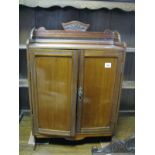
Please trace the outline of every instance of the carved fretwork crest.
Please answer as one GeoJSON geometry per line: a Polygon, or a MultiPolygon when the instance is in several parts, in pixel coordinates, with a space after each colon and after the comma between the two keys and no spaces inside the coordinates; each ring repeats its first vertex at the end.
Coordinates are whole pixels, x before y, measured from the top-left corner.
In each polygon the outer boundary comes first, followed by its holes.
{"type": "Polygon", "coordinates": [[[77,21],[70,21],[72,22],[62,23],[62,25],[63,29],[67,31],[83,31],[83,32],[87,31],[88,27],[89,29],[89,24],[87,24],[77,21]]]}

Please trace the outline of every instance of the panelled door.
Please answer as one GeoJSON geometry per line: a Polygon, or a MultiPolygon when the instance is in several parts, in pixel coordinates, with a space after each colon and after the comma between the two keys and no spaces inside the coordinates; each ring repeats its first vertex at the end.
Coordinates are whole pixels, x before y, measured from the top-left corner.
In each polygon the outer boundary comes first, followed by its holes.
{"type": "Polygon", "coordinates": [[[80,62],[80,71],[79,75],[78,94],[78,113],[77,128],[78,132],[83,133],[111,133],[113,128],[114,122],[115,120],[118,103],[118,99],[120,87],[121,71],[122,65],[121,60],[122,62],[122,53],[117,51],[104,51],[86,50],[82,52],[81,51],[80,62]]]}
{"type": "Polygon", "coordinates": [[[78,62],[77,51],[71,50],[62,50],[40,49],[30,49],[28,54],[29,60],[30,75],[30,79],[31,103],[34,122],[34,129],[35,133],[39,134],[60,135],[66,136],[70,136],[75,134],[75,126],[76,104],[77,82],[77,64],[78,62]]]}

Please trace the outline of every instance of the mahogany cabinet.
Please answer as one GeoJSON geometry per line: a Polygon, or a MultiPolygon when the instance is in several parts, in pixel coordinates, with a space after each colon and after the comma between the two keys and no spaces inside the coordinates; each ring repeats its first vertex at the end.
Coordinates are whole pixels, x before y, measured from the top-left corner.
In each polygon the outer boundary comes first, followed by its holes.
{"type": "Polygon", "coordinates": [[[32,30],[27,46],[28,71],[29,79],[29,92],[31,111],[32,116],[33,134],[36,137],[63,137],[67,139],[78,140],[86,137],[103,136],[112,136],[117,122],[122,80],[123,69],[125,58],[125,44],[121,42],[120,36],[118,32],[104,31],[106,32],[83,32],[59,30],[47,30],[42,28],[32,30]]]}

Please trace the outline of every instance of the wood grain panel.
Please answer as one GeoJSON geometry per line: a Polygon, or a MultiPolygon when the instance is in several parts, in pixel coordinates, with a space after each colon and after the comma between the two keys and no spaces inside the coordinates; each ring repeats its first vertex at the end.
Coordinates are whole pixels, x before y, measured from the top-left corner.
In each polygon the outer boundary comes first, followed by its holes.
{"type": "Polygon", "coordinates": [[[32,73],[33,78],[32,79],[32,87],[33,95],[34,101],[33,99],[33,104],[35,123],[35,127],[36,133],[56,135],[70,135],[74,134],[75,122],[75,118],[76,96],[76,62],[77,64],[76,55],[76,50],[74,53],[69,50],[49,50],[47,49],[43,51],[40,49],[35,49],[30,52],[30,55],[34,55],[31,58],[31,63],[33,64],[32,73]]]}
{"type": "Polygon", "coordinates": [[[36,68],[37,80],[38,108],[38,117],[39,123],[38,121],[39,128],[53,129],[62,130],[70,130],[70,118],[71,108],[68,107],[71,107],[71,80],[72,64],[72,60],[71,58],[45,57],[39,57],[37,58],[36,59],[36,68]],[[62,113],[66,115],[61,115],[62,113]]]}
{"type": "Polygon", "coordinates": [[[85,58],[84,67],[84,98],[82,108],[83,106],[81,127],[83,128],[104,127],[109,127],[111,122],[111,114],[112,104],[113,92],[115,81],[116,70],[117,60],[114,58],[85,58]],[[104,66],[106,62],[110,62],[112,64],[112,68],[105,68],[104,66]]]}
{"type": "Polygon", "coordinates": [[[82,50],[80,56],[79,75],[79,79],[78,88],[83,89],[83,94],[81,99],[81,95],[78,96],[77,121],[77,132],[81,134],[98,133],[112,133],[117,120],[118,109],[119,107],[119,102],[120,86],[123,68],[124,57],[124,53],[120,51],[120,52],[112,50],[113,52],[105,50],[82,50]],[[105,63],[111,63],[111,67],[105,67],[105,63]]]}

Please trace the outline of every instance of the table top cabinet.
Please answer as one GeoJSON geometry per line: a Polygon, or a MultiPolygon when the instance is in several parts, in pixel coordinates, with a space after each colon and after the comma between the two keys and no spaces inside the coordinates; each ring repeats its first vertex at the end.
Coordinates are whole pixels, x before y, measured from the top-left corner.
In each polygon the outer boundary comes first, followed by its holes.
{"type": "Polygon", "coordinates": [[[120,36],[118,32],[107,31],[103,32],[84,32],[60,30],[47,30],[44,28],[41,28],[32,30],[27,46],[28,71],[29,79],[29,94],[33,128],[33,135],[36,137],[61,137],[75,140],[82,139],[86,137],[103,136],[112,136],[117,122],[120,98],[123,69],[125,58],[125,44],[121,42],[120,36]]]}

